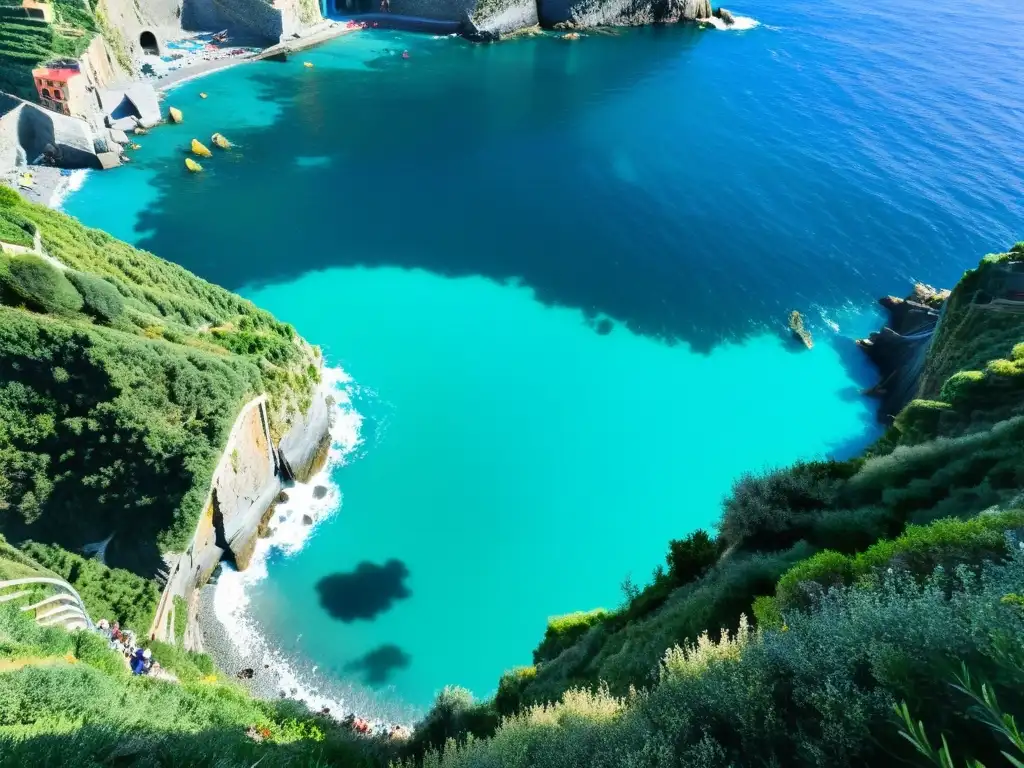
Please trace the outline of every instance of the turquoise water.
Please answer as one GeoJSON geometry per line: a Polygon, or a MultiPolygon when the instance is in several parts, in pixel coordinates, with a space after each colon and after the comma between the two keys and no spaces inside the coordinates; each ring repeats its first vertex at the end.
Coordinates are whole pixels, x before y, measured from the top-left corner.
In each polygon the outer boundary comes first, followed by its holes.
{"type": "Polygon", "coordinates": [[[384,711],[423,707],[446,682],[489,694],[503,669],[528,662],[549,614],[618,604],[625,575],[642,584],[663,557],[668,540],[714,524],[722,497],[738,474],[804,457],[851,454],[875,437],[874,405],[858,394],[873,378],[851,341],[877,324],[874,297],[906,290],[914,279],[949,285],[981,256],[1024,236],[1021,57],[1024,12],[989,3],[895,1],[881,10],[842,0],[796,6],[776,1],[736,9],[762,23],[744,32],[659,27],[571,43],[548,38],[475,48],[458,40],[362,32],[302,55],[304,60],[243,66],[177,88],[168,98],[187,118],[144,137],[134,166],[90,178],[65,209],[242,293],[292,323],[349,374],[352,406],[363,418],[359,444],[330,475],[343,500],[297,555],[271,554],[265,579],[249,586],[250,612],[274,645],[346,693],[348,705],[384,711]],[[239,148],[204,161],[205,173],[189,176],[181,166],[188,141],[223,131],[239,148]],[[802,309],[817,341],[812,351],[797,349],[785,335],[786,314],[802,309]]]}

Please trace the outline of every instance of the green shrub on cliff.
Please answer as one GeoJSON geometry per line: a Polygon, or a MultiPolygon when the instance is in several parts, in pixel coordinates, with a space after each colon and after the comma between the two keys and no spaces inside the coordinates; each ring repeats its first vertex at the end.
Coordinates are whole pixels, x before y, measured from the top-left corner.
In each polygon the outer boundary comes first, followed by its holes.
{"type": "Polygon", "coordinates": [[[0,210],[37,225],[47,253],[69,267],[65,273],[35,256],[0,257],[0,530],[12,538],[55,542],[72,549],[115,535],[107,553],[108,561],[150,575],[160,566],[160,550],[181,550],[192,535],[218,458],[240,405],[263,391],[270,395],[271,432],[277,436],[309,400],[318,375],[311,349],[286,325],[241,298],[193,276],[185,270],[82,225],[66,216],[3,194],[0,210]]]}
{"type": "Polygon", "coordinates": [[[900,737],[892,706],[902,700],[937,733],[956,727],[959,737],[952,756],[959,762],[970,756],[991,765],[1000,765],[999,743],[988,736],[984,723],[963,723],[963,703],[957,691],[937,683],[949,666],[963,662],[989,680],[1007,712],[1024,713],[1024,700],[1016,677],[1008,674],[1007,653],[1015,654],[1024,638],[1024,617],[1017,606],[1004,602],[1004,597],[1024,582],[1024,555],[1017,553],[1005,565],[988,565],[979,576],[920,585],[898,573],[886,577],[873,589],[836,589],[814,611],[793,615],[786,627],[754,634],[741,630],[716,644],[708,638],[665,653],[656,681],[647,692],[616,697],[606,688],[568,690],[555,705],[535,706],[503,721],[492,738],[451,745],[442,753],[428,754],[423,764],[429,768],[559,768],[571,766],[716,766],[725,765],[848,766],[893,764],[914,759],[914,748],[900,737]]]}
{"type": "Polygon", "coordinates": [[[101,278],[74,270],[68,270],[67,277],[76,288],[84,300],[84,310],[98,320],[108,324],[112,323],[124,313],[125,303],[123,297],[111,283],[101,278]]]}
{"type": "Polygon", "coordinates": [[[544,637],[540,644],[534,651],[533,655],[535,664],[555,657],[563,650],[575,642],[592,627],[604,620],[609,614],[605,609],[595,609],[587,612],[576,612],[549,619],[544,637]]]}

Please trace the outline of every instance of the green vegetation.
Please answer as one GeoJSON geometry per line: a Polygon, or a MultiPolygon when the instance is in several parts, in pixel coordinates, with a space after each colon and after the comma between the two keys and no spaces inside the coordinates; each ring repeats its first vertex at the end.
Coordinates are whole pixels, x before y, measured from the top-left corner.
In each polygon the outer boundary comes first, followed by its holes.
{"type": "Polygon", "coordinates": [[[54,24],[26,18],[20,8],[0,7],[0,89],[34,102],[37,94],[30,70],[55,58],[78,58],[84,53],[97,31],[96,21],[83,3],[72,0],[56,0],[53,4],[55,13],[54,24]]]}
{"type": "Polygon", "coordinates": [[[122,657],[98,635],[87,631],[70,633],[54,628],[41,629],[12,605],[0,604],[0,766],[50,765],[197,766],[227,767],[318,765],[373,766],[386,764],[391,753],[389,744],[355,736],[325,717],[315,716],[293,702],[258,702],[238,686],[215,677],[209,657],[184,652],[172,646],[153,643],[154,657],[179,678],[180,683],[130,675],[122,657]]]}
{"type": "MultiPolygon", "coordinates": [[[[271,398],[272,434],[279,436],[299,410],[308,406],[319,373],[312,350],[286,325],[236,295],[200,280],[183,269],[81,225],[69,217],[22,201],[14,191],[0,187],[0,210],[7,219],[38,226],[46,252],[68,268],[64,271],[35,256],[0,256],[0,531],[13,540],[45,541],[73,549],[114,535],[107,552],[108,562],[147,574],[155,572],[161,551],[183,549],[193,533],[217,461],[240,406],[263,391],[271,398]]],[[[142,599],[134,620],[151,607],[142,599]]]]}
{"type": "Polygon", "coordinates": [[[122,569],[111,569],[92,559],[87,559],[56,546],[27,541],[22,547],[23,552],[30,558],[69,583],[78,591],[90,615],[96,620],[106,617],[110,622],[117,621],[124,627],[134,630],[139,637],[145,636],[155,615],[161,592],[155,581],[122,569]]]}
{"type": "Polygon", "coordinates": [[[11,210],[0,209],[0,242],[8,243],[30,248],[33,244],[33,236],[35,228],[29,220],[11,210]]]}
{"type": "Polygon", "coordinates": [[[188,607],[187,602],[181,597],[176,595],[173,597],[174,613],[174,642],[180,645],[183,641],[188,621],[188,607]]]}

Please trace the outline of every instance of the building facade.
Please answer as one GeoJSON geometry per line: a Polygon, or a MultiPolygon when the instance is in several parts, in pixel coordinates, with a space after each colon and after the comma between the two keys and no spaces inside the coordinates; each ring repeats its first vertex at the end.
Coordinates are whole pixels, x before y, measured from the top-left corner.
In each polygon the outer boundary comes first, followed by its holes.
{"type": "Polygon", "coordinates": [[[87,116],[87,98],[86,77],[76,68],[66,67],[62,68],[40,67],[32,72],[40,103],[44,107],[65,115],[83,117],[87,116]]]}

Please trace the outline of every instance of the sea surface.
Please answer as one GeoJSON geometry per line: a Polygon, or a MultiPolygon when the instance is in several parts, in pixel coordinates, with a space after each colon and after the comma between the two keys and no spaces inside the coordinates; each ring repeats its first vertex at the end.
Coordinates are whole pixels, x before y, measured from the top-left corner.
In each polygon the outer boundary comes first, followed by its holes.
{"type": "Polygon", "coordinates": [[[94,175],[64,203],[66,211],[250,297],[323,347],[338,405],[332,464],[309,486],[296,490],[252,571],[225,574],[217,588],[218,609],[236,634],[258,639],[306,692],[377,717],[412,718],[447,683],[487,696],[504,669],[528,662],[551,614],[621,604],[624,579],[643,585],[674,539],[716,524],[723,496],[739,475],[803,458],[852,455],[878,435],[874,404],[860,394],[875,378],[851,340],[877,327],[876,297],[907,292],[914,280],[949,286],[981,257],[1024,236],[1024,6],[1011,0],[896,0],[882,5],[840,0],[805,3],[766,0],[729,6],[743,18],[740,30],[657,27],[567,41],[551,36],[490,45],[372,30],[358,32],[285,62],[244,65],[177,87],[165,102],[184,111],[185,123],[153,130],[124,170],[94,175]],[[220,131],[236,144],[192,176],[182,166],[190,141],[220,131]],[[786,335],[787,314],[801,310],[816,341],[807,351],[786,335]]]}

